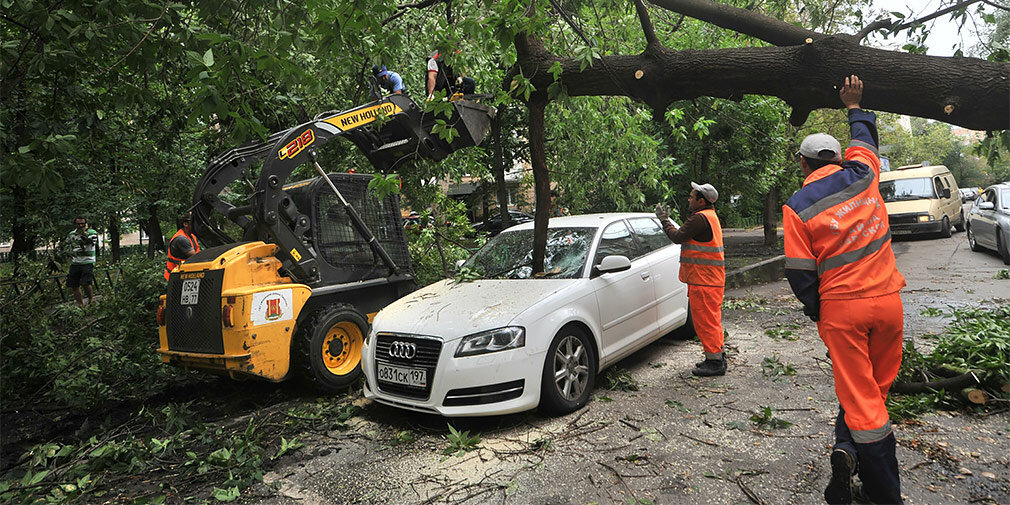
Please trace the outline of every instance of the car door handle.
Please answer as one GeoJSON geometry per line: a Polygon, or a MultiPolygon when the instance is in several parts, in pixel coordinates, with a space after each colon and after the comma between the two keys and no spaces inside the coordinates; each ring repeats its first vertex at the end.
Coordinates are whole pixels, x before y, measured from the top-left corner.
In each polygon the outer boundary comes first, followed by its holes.
{"type": "Polygon", "coordinates": [[[639,275],[641,275],[642,280],[647,280],[650,278],[650,274],[646,272],[643,272],[639,275]]]}

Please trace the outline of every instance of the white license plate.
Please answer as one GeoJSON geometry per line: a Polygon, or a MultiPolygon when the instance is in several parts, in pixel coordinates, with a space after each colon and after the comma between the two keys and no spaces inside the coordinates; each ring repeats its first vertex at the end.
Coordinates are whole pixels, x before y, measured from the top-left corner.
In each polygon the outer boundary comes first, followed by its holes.
{"type": "Polygon", "coordinates": [[[411,368],[392,366],[378,363],[376,372],[378,380],[393,383],[418,387],[426,387],[426,370],[422,369],[411,368]]]}
{"type": "Polygon", "coordinates": [[[198,298],[200,283],[200,279],[188,279],[183,281],[182,288],[182,292],[180,302],[181,305],[196,305],[198,302],[198,298]]]}

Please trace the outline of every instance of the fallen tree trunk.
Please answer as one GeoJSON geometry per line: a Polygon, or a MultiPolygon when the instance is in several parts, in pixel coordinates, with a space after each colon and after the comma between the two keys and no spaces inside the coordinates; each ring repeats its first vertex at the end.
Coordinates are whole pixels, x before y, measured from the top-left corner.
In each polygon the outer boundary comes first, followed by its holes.
{"type": "Polygon", "coordinates": [[[978,405],[983,405],[987,403],[988,398],[988,394],[983,390],[971,387],[962,389],[960,393],[963,398],[971,403],[978,405]]]}
{"type": "Polygon", "coordinates": [[[891,393],[912,394],[925,393],[942,389],[950,391],[950,390],[961,389],[979,384],[976,372],[969,372],[953,377],[926,382],[897,382],[893,383],[890,389],[891,393]]]}

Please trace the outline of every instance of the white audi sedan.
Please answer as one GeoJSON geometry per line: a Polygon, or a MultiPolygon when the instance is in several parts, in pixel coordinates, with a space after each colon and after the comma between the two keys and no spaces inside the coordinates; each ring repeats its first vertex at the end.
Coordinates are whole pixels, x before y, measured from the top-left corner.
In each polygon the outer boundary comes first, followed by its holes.
{"type": "Polygon", "coordinates": [[[544,274],[532,274],[533,222],[517,225],[497,235],[463,264],[460,272],[480,274],[479,280],[443,280],[411,293],[379,311],[363,346],[364,396],[386,405],[447,416],[471,416],[505,414],[539,407],[547,413],[567,413],[583,407],[589,399],[597,372],[675,329],[688,325],[687,287],[678,280],[680,247],[668,240],[655,216],[643,213],[611,213],[552,218],[549,225],[544,274]]]}

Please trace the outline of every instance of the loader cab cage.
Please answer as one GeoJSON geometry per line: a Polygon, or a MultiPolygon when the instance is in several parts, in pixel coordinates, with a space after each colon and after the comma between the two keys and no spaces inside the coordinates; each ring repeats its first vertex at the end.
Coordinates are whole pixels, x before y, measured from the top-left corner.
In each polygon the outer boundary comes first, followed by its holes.
{"type": "MultiPolygon", "coordinates": [[[[237,241],[213,222],[211,215],[215,210],[242,228],[241,241],[260,240],[278,245],[277,256],[286,275],[311,286],[328,285],[343,279],[359,279],[360,269],[373,269],[373,259],[351,247],[339,212],[334,210],[324,194],[328,186],[321,177],[306,184],[284,185],[294,168],[304,163],[315,163],[317,148],[336,137],[345,137],[358,147],[377,171],[384,173],[396,169],[403,161],[416,157],[441,160],[457,149],[480,144],[487,132],[496,109],[468,100],[455,101],[449,123],[460,134],[449,143],[430,133],[436,121],[434,115],[424,112],[407,95],[391,94],[380,99],[345,111],[323,113],[307,123],[273,134],[265,142],[256,142],[232,149],[212,160],[196,188],[192,209],[194,232],[208,247],[237,241]],[[250,166],[263,159],[263,166],[247,205],[236,206],[220,198],[221,193],[236,180],[246,175],[250,166]],[[309,192],[296,197],[297,189],[309,192]]],[[[353,202],[347,212],[352,227],[369,245],[372,255],[382,256],[386,271],[381,275],[396,274],[408,264],[405,254],[386,250],[396,232],[402,234],[396,203],[385,201],[370,209],[369,197],[357,196],[362,208],[353,202]],[[378,219],[380,209],[393,217],[378,219]]],[[[356,187],[354,177],[343,181],[356,187]]]]}
{"type": "MultiPolygon", "coordinates": [[[[295,205],[309,214],[313,226],[303,234],[303,240],[310,243],[317,256],[320,277],[330,283],[342,283],[388,276],[388,270],[383,260],[369,245],[363,236],[354,229],[351,217],[322,178],[317,178],[293,184],[285,188],[295,205]]],[[[387,252],[401,270],[410,271],[410,257],[399,211],[399,199],[397,195],[391,195],[380,200],[367,187],[373,176],[364,174],[332,173],[327,176],[355,210],[383,249],[387,252]]]]}

